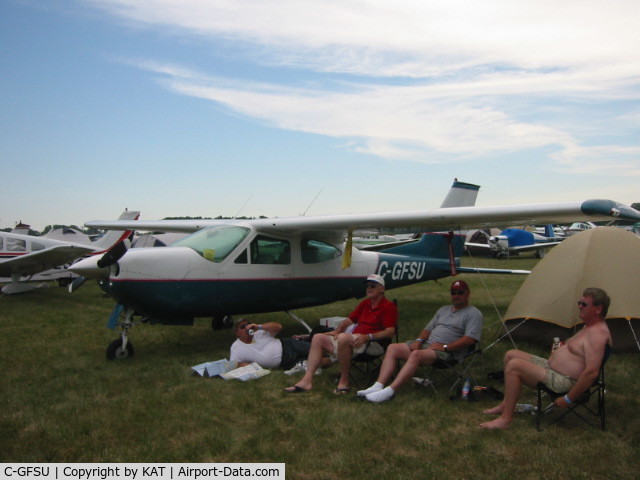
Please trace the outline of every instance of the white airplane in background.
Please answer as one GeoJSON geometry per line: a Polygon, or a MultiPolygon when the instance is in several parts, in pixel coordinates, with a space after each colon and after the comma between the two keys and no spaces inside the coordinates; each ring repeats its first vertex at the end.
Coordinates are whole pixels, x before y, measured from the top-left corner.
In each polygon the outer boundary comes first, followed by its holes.
{"type": "Polygon", "coordinates": [[[564,234],[568,237],[586,230],[592,229],[597,226],[592,222],[586,221],[588,222],[575,222],[570,225],[564,229],[564,234]]]}
{"type": "MultiPolygon", "coordinates": [[[[63,268],[67,264],[88,254],[101,255],[130,235],[133,231],[118,232],[112,230],[96,241],[91,241],[83,235],[73,241],[55,239],[44,236],[37,236],[15,233],[0,232],[0,277],[5,277],[9,283],[2,288],[2,293],[7,295],[27,292],[43,286],[32,283],[37,281],[58,280],[62,283],[71,279],[71,272],[63,268]]],[[[119,217],[119,221],[130,221],[139,218],[139,211],[126,211],[119,217]]]]}
{"type": "MultiPolygon", "coordinates": [[[[134,354],[128,338],[129,329],[140,322],[192,325],[195,317],[213,317],[215,326],[222,326],[224,316],[290,310],[325,304],[364,296],[364,278],[374,273],[384,276],[387,290],[464,273],[515,273],[509,270],[481,269],[459,267],[464,245],[464,236],[452,233],[465,229],[512,224],[567,223],[584,219],[602,220],[616,218],[640,221],[640,212],[611,200],[586,200],[588,201],[486,207],[452,206],[430,210],[242,220],[94,221],[85,225],[105,229],[127,229],[189,232],[193,234],[165,248],[146,248],[128,249],[118,246],[98,260],[94,257],[82,260],[70,267],[76,274],[99,278],[101,288],[118,302],[109,322],[114,328],[120,319],[121,335],[107,349],[107,358],[124,359],[134,354]],[[374,252],[352,248],[352,236],[372,233],[391,234],[426,232],[444,232],[424,235],[419,241],[374,252]]],[[[449,193],[476,196],[479,187],[455,181],[449,193]]]]}

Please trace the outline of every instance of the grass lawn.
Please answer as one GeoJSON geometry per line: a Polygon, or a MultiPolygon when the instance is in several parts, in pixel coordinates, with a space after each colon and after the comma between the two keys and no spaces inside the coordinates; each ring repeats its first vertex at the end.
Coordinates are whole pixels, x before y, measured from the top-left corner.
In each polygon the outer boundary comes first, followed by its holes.
{"type": "MultiPolygon", "coordinates": [[[[392,401],[379,405],[356,401],[355,395],[334,396],[336,366],[317,377],[312,393],[291,395],[282,391],[297,380],[277,370],[260,379],[244,383],[192,376],[190,366],[226,357],[234,336],[229,330],[212,331],[209,319],[198,319],[194,327],[146,325],[132,329],[131,338],[137,354],[124,362],[106,361],[105,348],[118,334],[104,327],[114,303],[103,295],[96,285],[88,284],[73,294],[56,287],[0,299],[0,462],[285,462],[288,479],[347,479],[502,478],[637,479],[640,453],[640,420],[636,412],[640,396],[639,353],[614,354],[608,364],[607,431],[595,430],[572,418],[537,433],[532,415],[521,414],[508,431],[486,431],[477,427],[487,417],[481,411],[494,403],[449,401],[446,376],[437,383],[438,391],[406,385],[392,401]]],[[[387,297],[399,299],[401,341],[415,338],[438,307],[449,302],[448,289],[451,279],[388,291],[387,297]]],[[[484,348],[504,332],[500,320],[524,276],[462,276],[472,287],[472,302],[485,313],[484,348]]],[[[500,370],[503,353],[514,345],[504,339],[485,351],[473,370],[476,378],[500,389],[485,373],[500,370]]],[[[349,314],[357,299],[295,312],[312,325],[323,317],[349,314]]],[[[286,325],[281,337],[303,332],[301,326],[284,314],[250,315],[254,322],[278,321],[286,325]]],[[[464,264],[510,268],[531,268],[536,260],[527,257],[507,261],[475,260],[464,264]]],[[[547,347],[518,344],[518,348],[546,356],[547,347]]],[[[526,391],[521,402],[534,403],[534,392],[526,391]]]]}

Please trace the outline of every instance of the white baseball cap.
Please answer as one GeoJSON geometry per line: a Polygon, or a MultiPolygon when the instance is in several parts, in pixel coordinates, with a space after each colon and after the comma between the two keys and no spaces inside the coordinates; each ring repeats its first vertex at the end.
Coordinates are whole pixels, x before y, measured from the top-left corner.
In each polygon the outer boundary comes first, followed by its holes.
{"type": "Polygon", "coordinates": [[[372,281],[378,283],[384,287],[385,287],[385,281],[383,277],[377,274],[372,274],[367,277],[366,281],[372,281]]]}

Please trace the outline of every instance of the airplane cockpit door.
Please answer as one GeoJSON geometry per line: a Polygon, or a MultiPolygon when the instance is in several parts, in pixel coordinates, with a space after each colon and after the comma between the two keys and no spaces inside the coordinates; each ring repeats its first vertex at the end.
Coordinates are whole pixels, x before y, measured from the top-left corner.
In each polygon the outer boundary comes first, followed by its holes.
{"type": "Polygon", "coordinates": [[[248,272],[256,288],[256,295],[261,301],[275,309],[288,309],[291,296],[293,270],[291,248],[291,242],[287,239],[277,238],[259,234],[251,241],[247,250],[248,272]]]}

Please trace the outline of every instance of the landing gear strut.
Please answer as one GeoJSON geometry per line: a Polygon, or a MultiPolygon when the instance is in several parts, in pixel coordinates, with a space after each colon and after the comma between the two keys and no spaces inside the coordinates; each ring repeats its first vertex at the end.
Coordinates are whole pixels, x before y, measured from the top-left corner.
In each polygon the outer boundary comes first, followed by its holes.
{"type": "MultiPolygon", "coordinates": [[[[119,338],[110,343],[106,351],[107,360],[124,360],[133,356],[134,352],[133,346],[128,339],[128,331],[134,324],[132,320],[134,313],[133,309],[127,307],[124,311],[124,319],[120,325],[122,329],[122,331],[119,338]]],[[[112,315],[112,321],[122,313],[123,309],[121,305],[118,305],[112,315]]]]}

